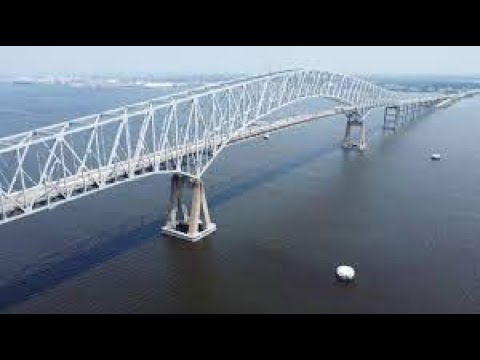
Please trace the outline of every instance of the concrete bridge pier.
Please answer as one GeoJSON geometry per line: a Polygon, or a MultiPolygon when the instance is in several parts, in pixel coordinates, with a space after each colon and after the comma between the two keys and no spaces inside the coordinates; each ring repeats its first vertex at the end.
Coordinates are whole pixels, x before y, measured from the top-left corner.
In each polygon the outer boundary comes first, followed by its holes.
{"type": "Polygon", "coordinates": [[[203,182],[199,179],[193,178],[178,174],[173,174],[171,181],[171,189],[167,223],[162,229],[162,234],[192,242],[196,242],[213,233],[216,229],[216,224],[212,223],[210,216],[203,182]],[[191,188],[192,201],[189,211],[183,200],[184,192],[187,187],[191,188]]]}
{"type": "Polygon", "coordinates": [[[385,108],[384,119],[384,127],[383,125],[384,130],[396,130],[399,124],[400,120],[400,107],[398,106],[388,106],[385,108]]]}
{"type": "Polygon", "coordinates": [[[366,150],[366,140],[365,127],[365,123],[362,118],[349,118],[346,125],[345,137],[344,138],[343,147],[346,149],[351,149],[355,148],[361,151],[366,150]],[[352,136],[352,131],[353,128],[358,128],[357,135],[355,138],[352,136]]]}

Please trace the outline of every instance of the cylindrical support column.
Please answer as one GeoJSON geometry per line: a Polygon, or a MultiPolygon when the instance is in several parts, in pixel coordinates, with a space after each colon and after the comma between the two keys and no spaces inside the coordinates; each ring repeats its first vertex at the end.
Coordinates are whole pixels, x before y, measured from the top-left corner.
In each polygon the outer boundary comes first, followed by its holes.
{"type": "Polygon", "coordinates": [[[351,121],[349,120],[347,120],[345,133],[344,140],[344,147],[348,148],[351,147],[352,143],[351,142],[351,121]]]}
{"type": "Polygon", "coordinates": [[[202,195],[202,199],[203,211],[205,222],[205,228],[207,229],[211,227],[212,223],[208,207],[207,198],[206,199],[205,187],[203,183],[201,187],[202,195]]]}
{"type": "Polygon", "coordinates": [[[190,214],[188,224],[188,234],[191,236],[195,236],[199,230],[200,216],[202,205],[202,190],[203,184],[198,180],[194,180],[192,187],[192,201],[190,214]]]}
{"type": "Polygon", "coordinates": [[[172,177],[171,182],[170,199],[168,211],[168,224],[175,227],[177,222],[177,213],[179,205],[180,196],[181,196],[180,192],[181,180],[179,175],[175,174],[172,177]]]}
{"type": "Polygon", "coordinates": [[[186,180],[188,180],[183,176],[179,176],[179,179],[177,183],[178,184],[177,197],[178,195],[177,206],[177,213],[180,218],[185,222],[188,220],[188,211],[186,206],[184,203],[183,198],[183,194],[186,180]]]}
{"type": "Polygon", "coordinates": [[[366,122],[362,121],[360,127],[360,138],[359,149],[361,150],[365,150],[366,146],[366,130],[365,123],[366,122]]]}

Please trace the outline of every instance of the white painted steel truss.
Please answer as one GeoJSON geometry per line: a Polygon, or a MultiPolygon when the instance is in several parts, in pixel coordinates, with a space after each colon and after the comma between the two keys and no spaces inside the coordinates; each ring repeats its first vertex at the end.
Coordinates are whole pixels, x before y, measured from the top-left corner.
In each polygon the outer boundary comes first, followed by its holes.
{"type": "Polygon", "coordinates": [[[199,180],[217,156],[230,142],[251,124],[281,108],[307,98],[319,97],[333,99],[345,106],[364,114],[375,108],[415,103],[436,104],[449,98],[444,95],[422,96],[392,92],[360,79],[337,73],[313,70],[289,70],[204,87],[175,94],[34,130],[0,139],[0,224],[5,223],[116,185],[150,175],[163,173],[180,174],[199,180]]]}

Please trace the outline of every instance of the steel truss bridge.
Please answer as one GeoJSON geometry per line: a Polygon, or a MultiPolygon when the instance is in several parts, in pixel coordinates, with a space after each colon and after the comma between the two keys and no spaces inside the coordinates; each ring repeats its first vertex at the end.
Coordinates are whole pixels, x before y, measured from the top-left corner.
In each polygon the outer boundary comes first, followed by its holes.
{"type": "Polygon", "coordinates": [[[219,154],[228,146],[238,141],[325,116],[343,113],[346,117],[344,147],[362,150],[366,147],[365,126],[367,115],[374,109],[385,108],[385,128],[395,128],[403,122],[472,94],[466,93],[453,95],[435,94],[421,95],[393,92],[358,78],[336,73],[314,70],[288,70],[203,87],[56,124],[0,139],[0,224],[4,224],[117,185],[156,174],[172,174],[171,189],[167,223],[162,231],[166,234],[191,241],[199,240],[217,229],[210,217],[202,177],[219,154]],[[261,120],[278,110],[308,98],[331,98],[340,104],[337,108],[318,114],[306,115],[280,120],[267,125],[258,125],[261,120]],[[190,189],[192,198],[189,208],[184,202],[185,191],[190,189]]]}

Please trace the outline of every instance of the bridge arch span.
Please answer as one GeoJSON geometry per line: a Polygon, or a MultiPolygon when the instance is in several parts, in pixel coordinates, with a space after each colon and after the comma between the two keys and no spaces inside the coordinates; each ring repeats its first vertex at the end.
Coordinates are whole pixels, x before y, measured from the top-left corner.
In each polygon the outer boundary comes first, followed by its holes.
{"type": "MultiPolygon", "coordinates": [[[[309,98],[325,98],[349,105],[344,113],[350,116],[348,125],[358,125],[361,117],[372,109],[411,103],[428,103],[446,100],[446,96],[422,96],[396,93],[355,77],[326,71],[298,69],[284,71],[205,86],[96,114],[56,124],[0,139],[0,224],[20,218],[51,207],[124,182],[155,174],[175,174],[192,179],[195,200],[191,211],[199,214],[202,210],[202,199],[206,200],[201,180],[202,176],[221,151],[252,124],[276,111],[309,98]]],[[[179,195],[185,183],[176,177],[176,190],[179,195]]],[[[208,208],[204,207],[203,211],[208,213],[208,208]]]]}

